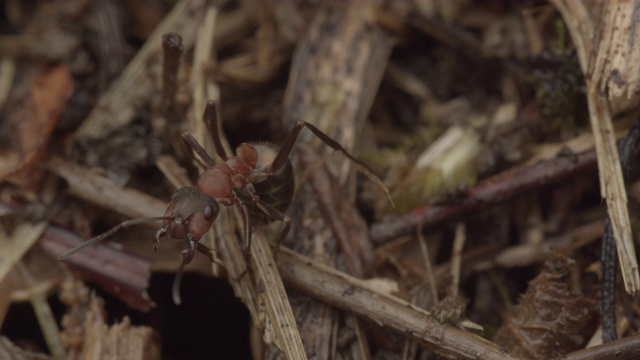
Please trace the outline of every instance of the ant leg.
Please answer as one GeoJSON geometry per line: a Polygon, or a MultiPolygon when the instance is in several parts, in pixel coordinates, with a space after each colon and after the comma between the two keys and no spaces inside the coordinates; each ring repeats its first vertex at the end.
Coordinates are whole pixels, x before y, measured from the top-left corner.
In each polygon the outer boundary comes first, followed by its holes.
{"type": "Polygon", "coordinates": [[[275,173],[286,163],[295,142],[302,129],[306,127],[314,133],[314,135],[324,142],[324,143],[332,148],[341,152],[354,163],[365,168],[370,172],[371,172],[367,165],[353,156],[336,141],[315,126],[305,121],[298,121],[289,131],[285,140],[270,167],[270,173],[275,173]]]}
{"type": "Polygon", "coordinates": [[[197,250],[204,255],[212,262],[217,263],[215,259],[214,260],[213,250],[205,245],[199,242],[196,242],[196,250],[197,250]]]}
{"type": "Polygon", "coordinates": [[[276,241],[276,246],[274,254],[274,258],[277,258],[277,254],[280,247],[282,243],[286,238],[289,232],[291,220],[288,216],[281,211],[277,209],[260,199],[260,198],[256,196],[253,198],[257,207],[270,217],[283,223],[283,228],[279,236],[276,241]]]}
{"type": "Polygon", "coordinates": [[[177,273],[174,279],[174,280],[172,288],[172,298],[173,300],[176,305],[180,305],[181,303],[181,297],[180,292],[181,280],[183,275],[185,263],[184,260],[181,263],[177,273]]]}
{"type": "Polygon", "coordinates": [[[193,258],[197,246],[195,241],[191,240],[187,232],[186,227],[183,227],[184,237],[184,247],[181,252],[182,260],[181,264],[177,272],[172,288],[172,296],[173,300],[176,305],[181,305],[180,287],[181,281],[184,271],[185,265],[191,262],[193,258]]]}
{"type": "Polygon", "coordinates": [[[310,123],[300,120],[291,129],[267,172],[269,174],[275,174],[286,163],[295,142],[301,130],[305,127],[312,131],[315,136],[321,140],[327,145],[335,150],[342,152],[345,156],[355,164],[359,171],[365,175],[385,192],[393,207],[395,207],[394,203],[387,188],[379,177],[375,175],[371,169],[363,162],[359,160],[352,155],[337,142],[325,133],[310,123]]]}
{"type": "Polygon", "coordinates": [[[176,305],[180,305],[181,301],[180,296],[180,284],[182,281],[182,275],[184,272],[184,266],[191,262],[196,251],[196,242],[191,239],[187,231],[186,227],[183,227],[184,231],[184,248],[180,253],[182,256],[182,263],[180,263],[180,267],[176,273],[176,277],[173,281],[173,286],[171,292],[171,296],[173,297],[173,301],[176,305]]]}
{"type": "Polygon", "coordinates": [[[229,159],[222,145],[218,125],[217,107],[215,101],[209,100],[207,103],[203,116],[203,120],[208,126],[210,132],[212,136],[213,141],[216,152],[225,162],[229,159]]]}
{"type": "Polygon", "coordinates": [[[189,146],[191,147],[192,151],[199,155],[200,158],[205,162],[207,167],[213,167],[215,164],[214,160],[209,156],[205,150],[190,133],[186,132],[182,132],[182,136],[189,146]]]}
{"type": "Polygon", "coordinates": [[[154,252],[157,252],[157,246],[159,245],[161,237],[165,236],[168,231],[168,226],[163,225],[157,232],[155,238],[156,239],[153,245],[153,248],[154,252]]]}
{"type": "Polygon", "coordinates": [[[235,202],[240,208],[243,214],[244,220],[244,227],[245,239],[244,246],[245,260],[248,260],[249,254],[250,254],[252,234],[250,223],[250,218],[248,209],[246,205],[238,197],[235,202]]]}
{"type": "Polygon", "coordinates": [[[208,258],[211,262],[216,264],[224,268],[225,268],[225,264],[221,261],[217,259],[215,259],[213,250],[207,246],[199,242],[196,242],[196,250],[197,250],[208,258]]]}

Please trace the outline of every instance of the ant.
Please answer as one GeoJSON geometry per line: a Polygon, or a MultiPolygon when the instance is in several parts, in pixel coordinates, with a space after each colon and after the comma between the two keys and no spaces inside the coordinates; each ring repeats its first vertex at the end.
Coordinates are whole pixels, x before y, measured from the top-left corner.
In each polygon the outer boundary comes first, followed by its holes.
{"type": "Polygon", "coordinates": [[[267,143],[242,143],[237,147],[235,156],[229,157],[222,146],[218,126],[216,103],[212,99],[207,103],[203,116],[212,136],[216,153],[225,161],[216,164],[192,135],[187,132],[181,134],[192,149],[204,162],[207,168],[200,176],[195,187],[182,187],[173,194],[162,217],[143,218],[124,221],[110,230],[81,244],[57,257],[61,260],[87,247],[97,243],[125,227],[151,221],[162,221],[162,226],[156,233],[154,247],[155,251],[162,237],[167,234],[174,239],[183,241],[184,247],[181,253],[182,261],[174,282],[172,292],[174,302],[179,305],[181,301],[179,289],[184,266],[192,261],[196,249],[206,254],[211,258],[210,249],[198,242],[211,227],[219,212],[219,204],[227,206],[238,205],[244,217],[244,250],[246,255],[250,254],[251,238],[250,216],[252,216],[264,222],[279,221],[284,224],[276,243],[278,247],[288,234],[291,220],[284,212],[291,203],[294,187],[294,179],[292,166],[288,158],[301,129],[307,128],[317,137],[330,147],[341,152],[356,165],[358,169],[389,194],[381,180],[371,172],[365,164],[353,156],[336,141],[310,123],[299,120],[289,131],[279,151],[275,145],[267,143]]]}

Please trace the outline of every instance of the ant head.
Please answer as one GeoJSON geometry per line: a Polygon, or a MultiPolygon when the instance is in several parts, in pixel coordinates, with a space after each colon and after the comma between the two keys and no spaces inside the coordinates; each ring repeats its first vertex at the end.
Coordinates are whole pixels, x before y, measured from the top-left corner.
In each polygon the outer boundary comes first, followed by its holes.
{"type": "Polygon", "coordinates": [[[171,238],[179,240],[185,240],[198,241],[210,228],[217,217],[219,212],[219,206],[215,199],[206,194],[199,191],[192,187],[184,187],[177,190],[173,195],[169,203],[165,212],[165,218],[162,229],[160,231],[161,234],[168,233],[171,238]],[[184,239],[186,235],[189,239],[184,239]]]}

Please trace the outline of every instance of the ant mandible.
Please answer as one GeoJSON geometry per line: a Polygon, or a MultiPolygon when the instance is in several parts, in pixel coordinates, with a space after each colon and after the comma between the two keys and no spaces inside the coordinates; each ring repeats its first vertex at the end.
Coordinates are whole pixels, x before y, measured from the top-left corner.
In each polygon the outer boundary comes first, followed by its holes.
{"type": "Polygon", "coordinates": [[[62,260],[77,252],[102,240],[125,227],[151,221],[162,221],[162,226],[155,235],[154,251],[163,236],[167,234],[173,239],[183,241],[184,247],[181,253],[182,261],[173,285],[173,300],[177,305],[181,302],[179,290],[184,266],[192,261],[196,249],[210,255],[207,247],[198,242],[211,227],[219,212],[219,203],[226,206],[237,205],[244,216],[244,251],[248,256],[251,245],[251,236],[250,215],[265,221],[279,221],[284,224],[276,243],[279,245],[286,237],[289,231],[291,220],[284,212],[291,203],[294,187],[294,178],[291,164],[288,159],[298,135],[303,128],[308,128],[317,137],[330,147],[341,152],[356,165],[356,167],[389,194],[381,180],[371,172],[365,164],[353,156],[336,141],[308,122],[298,121],[289,131],[279,151],[274,145],[266,143],[243,143],[238,146],[235,156],[229,157],[223,148],[218,130],[217,110],[215,102],[210,99],[202,116],[212,136],[216,153],[225,162],[216,164],[199,143],[187,132],[181,134],[192,149],[204,162],[207,168],[200,176],[195,187],[184,187],[177,190],[172,196],[163,217],[144,218],[125,221],[106,232],[85,242],[62,254],[57,258],[62,260]],[[247,203],[255,206],[250,209],[247,203]]]}

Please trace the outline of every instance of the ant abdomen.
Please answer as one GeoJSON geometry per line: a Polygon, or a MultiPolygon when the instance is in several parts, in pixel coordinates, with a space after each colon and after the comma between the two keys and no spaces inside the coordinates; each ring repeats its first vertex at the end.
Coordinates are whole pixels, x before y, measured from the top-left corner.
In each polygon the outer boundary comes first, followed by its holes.
{"type": "MultiPolygon", "coordinates": [[[[282,168],[272,175],[267,177],[263,181],[252,183],[257,195],[265,202],[282,212],[286,211],[291,203],[295,186],[294,176],[291,163],[288,159],[282,168]]],[[[278,151],[278,147],[273,144],[265,142],[252,142],[251,144],[257,151],[259,155],[256,165],[256,169],[265,170],[271,165],[278,151]]],[[[243,198],[249,209],[251,218],[257,222],[265,224],[276,220],[254,205],[252,201],[243,198]]],[[[237,194],[242,197],[241,193],[237,194]]]]}

